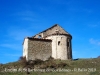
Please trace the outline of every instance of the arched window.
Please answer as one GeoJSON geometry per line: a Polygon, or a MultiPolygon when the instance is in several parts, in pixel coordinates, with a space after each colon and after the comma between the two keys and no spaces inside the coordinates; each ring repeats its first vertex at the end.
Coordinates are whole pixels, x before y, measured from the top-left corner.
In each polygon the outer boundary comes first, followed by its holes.
{"type": "Polygon", "coordinates": [[[69,47],[69,39],[67,39],[67,47],[69,47]]]}
{"type": "Polygon", "coordinates": [[[67,42],[67,46],[69,47],[69,42],[67,42]]]}
{"type": "Polygon", "coordinates": [[[58,41],[58,45],[60,45],[60,41],[58,41]]]}

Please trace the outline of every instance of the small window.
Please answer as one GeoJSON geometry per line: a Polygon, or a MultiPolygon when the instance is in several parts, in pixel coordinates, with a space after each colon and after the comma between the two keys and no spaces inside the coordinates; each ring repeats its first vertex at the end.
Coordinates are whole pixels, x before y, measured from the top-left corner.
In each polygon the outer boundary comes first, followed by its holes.
{"type": "Polygon", "coordinates": [[[58,41],[58,45],[60,45],[60,41],[58,41]]]}
{"type": "Polygon", "coordinates": [[[41,38],[41,35],[39,35],[38,38],[41,38]]]}
{"type": "Polygon", "coordinates": [[[57,29],[54,31],[57,33],[59,33],[59,30],[57,29]]]}
{"type": "Polygon", "coordinates": [[[67,46],[69,47],[69,42],[67,42],[67,46]]]}

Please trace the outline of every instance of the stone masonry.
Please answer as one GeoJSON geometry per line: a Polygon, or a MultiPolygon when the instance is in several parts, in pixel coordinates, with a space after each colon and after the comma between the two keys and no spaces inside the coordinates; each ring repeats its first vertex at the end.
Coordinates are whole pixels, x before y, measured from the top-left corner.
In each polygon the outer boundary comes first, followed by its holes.
{"type": "Polygon", "coordinates": [[[58,59],[65,60],[72,59],[72,44],[71,39],[72,41],[72,36],[61,27],[57,24],[55,24],[55,25],[35,35],[31,37],[27,37],[24,39],[23,46],[23,57],[26,57],[27,60],[34,60],[36,59],[47,60],[50,56],[54,58],[54,59],[58,59]]]}
{"type": "Polygon", "coordinates": [[[38,59],[47,60],[51,55],[52,57],[52,49],[51,44],[52,40],[39,39],[35,39],[29,38],[28,47],[29,47],[28,50],[28,60],[33,60],[38,59]]]}

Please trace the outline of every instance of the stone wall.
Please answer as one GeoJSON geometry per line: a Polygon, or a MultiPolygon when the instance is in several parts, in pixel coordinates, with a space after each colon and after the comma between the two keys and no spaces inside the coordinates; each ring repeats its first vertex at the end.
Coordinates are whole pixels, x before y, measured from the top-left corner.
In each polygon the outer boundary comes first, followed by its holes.
{"type": "Polygon", "coordinates": [[[52,46],[51,42],[53,42],[51,40],[41,39],[29,39],[28,44],[28,60],[32,60],[36,59],[47,60],[52,54],[52,46]]]}
{"type": "Polygon", "coordinates": [[[48,30],[49,31],[44,32],[43,36],[46,37],[44,36],[50,35],[56,33],[56,31],[60,31],[58,32],[61,33],[66,34],[66,33],[61,27],[57,26],[53,28],[48,30]]]}
{"type": "Polygon", "coordinates": [[[45,39],[52,39],[52,57],[56,59],[66,60],[71,59],[72,59],[71,46],[71,37],[63,35],[51,35],[53,36],[49,36],[45,39]]]}
{"type": "Polygon", "coordinates": [[[24,46],[25,46],[23,50],[24,54],[23,52],[23,56],[26,56],[27,60],[41,59],[44,60],[48,59],[50,56],[54,57],[56,59],[61,59],[63,60],[72,59],[72,46],[71,42],[72,36],[61,27],[60,26],[56,24],[57,25],[52,26],[52,27],[47,29],[32,37],[28,37],[28,39],[25,43],[24,41],[24,46]],[[28,45],[27,47],[27,43],[28,41],[28,45]]]}
{"type": "Polygon", "coordinates": [[[43,31],[43,32],[38,34],[33,37],[38,38],[39,34],[40,35],[43,37],[45,37],[49,35],[53,34],[57,31],[61,34],[70,34],[65,31],[64,32],[64,28],[63,30],[60,26],[57,25],[57,26],[50,28],[47,30],[43,31]]]}

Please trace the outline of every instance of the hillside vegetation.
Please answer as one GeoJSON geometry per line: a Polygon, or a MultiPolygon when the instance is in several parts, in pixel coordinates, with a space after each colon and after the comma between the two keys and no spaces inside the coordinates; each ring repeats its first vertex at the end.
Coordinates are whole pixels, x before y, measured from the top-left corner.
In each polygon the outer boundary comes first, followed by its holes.
{"type": "Polygon", "coordinates": [[[26,74],[31,75],[100,75],[100,58],[92,58],[90,59],[86,59],[70,60],[58,60],[50,59],[46,61],[42,61],[38,59],[37,59],[34,61],[27,62],[24,60],[20,60],[16,62],[13,62],[5,64],[0,64],[0,75],[28,75],[26,74]],[[6,72],[4,71],[8,69],[17,69],[17,71],[15,72],[10,72],[6,71],[6,72]],[[23,69],[24,68],[27,70],[22,72],[20,71],[19,73],[19,69],[23,69]],[[31,71],[29,70],[34,69],[39,70],[37,71],[31,71]]]}

